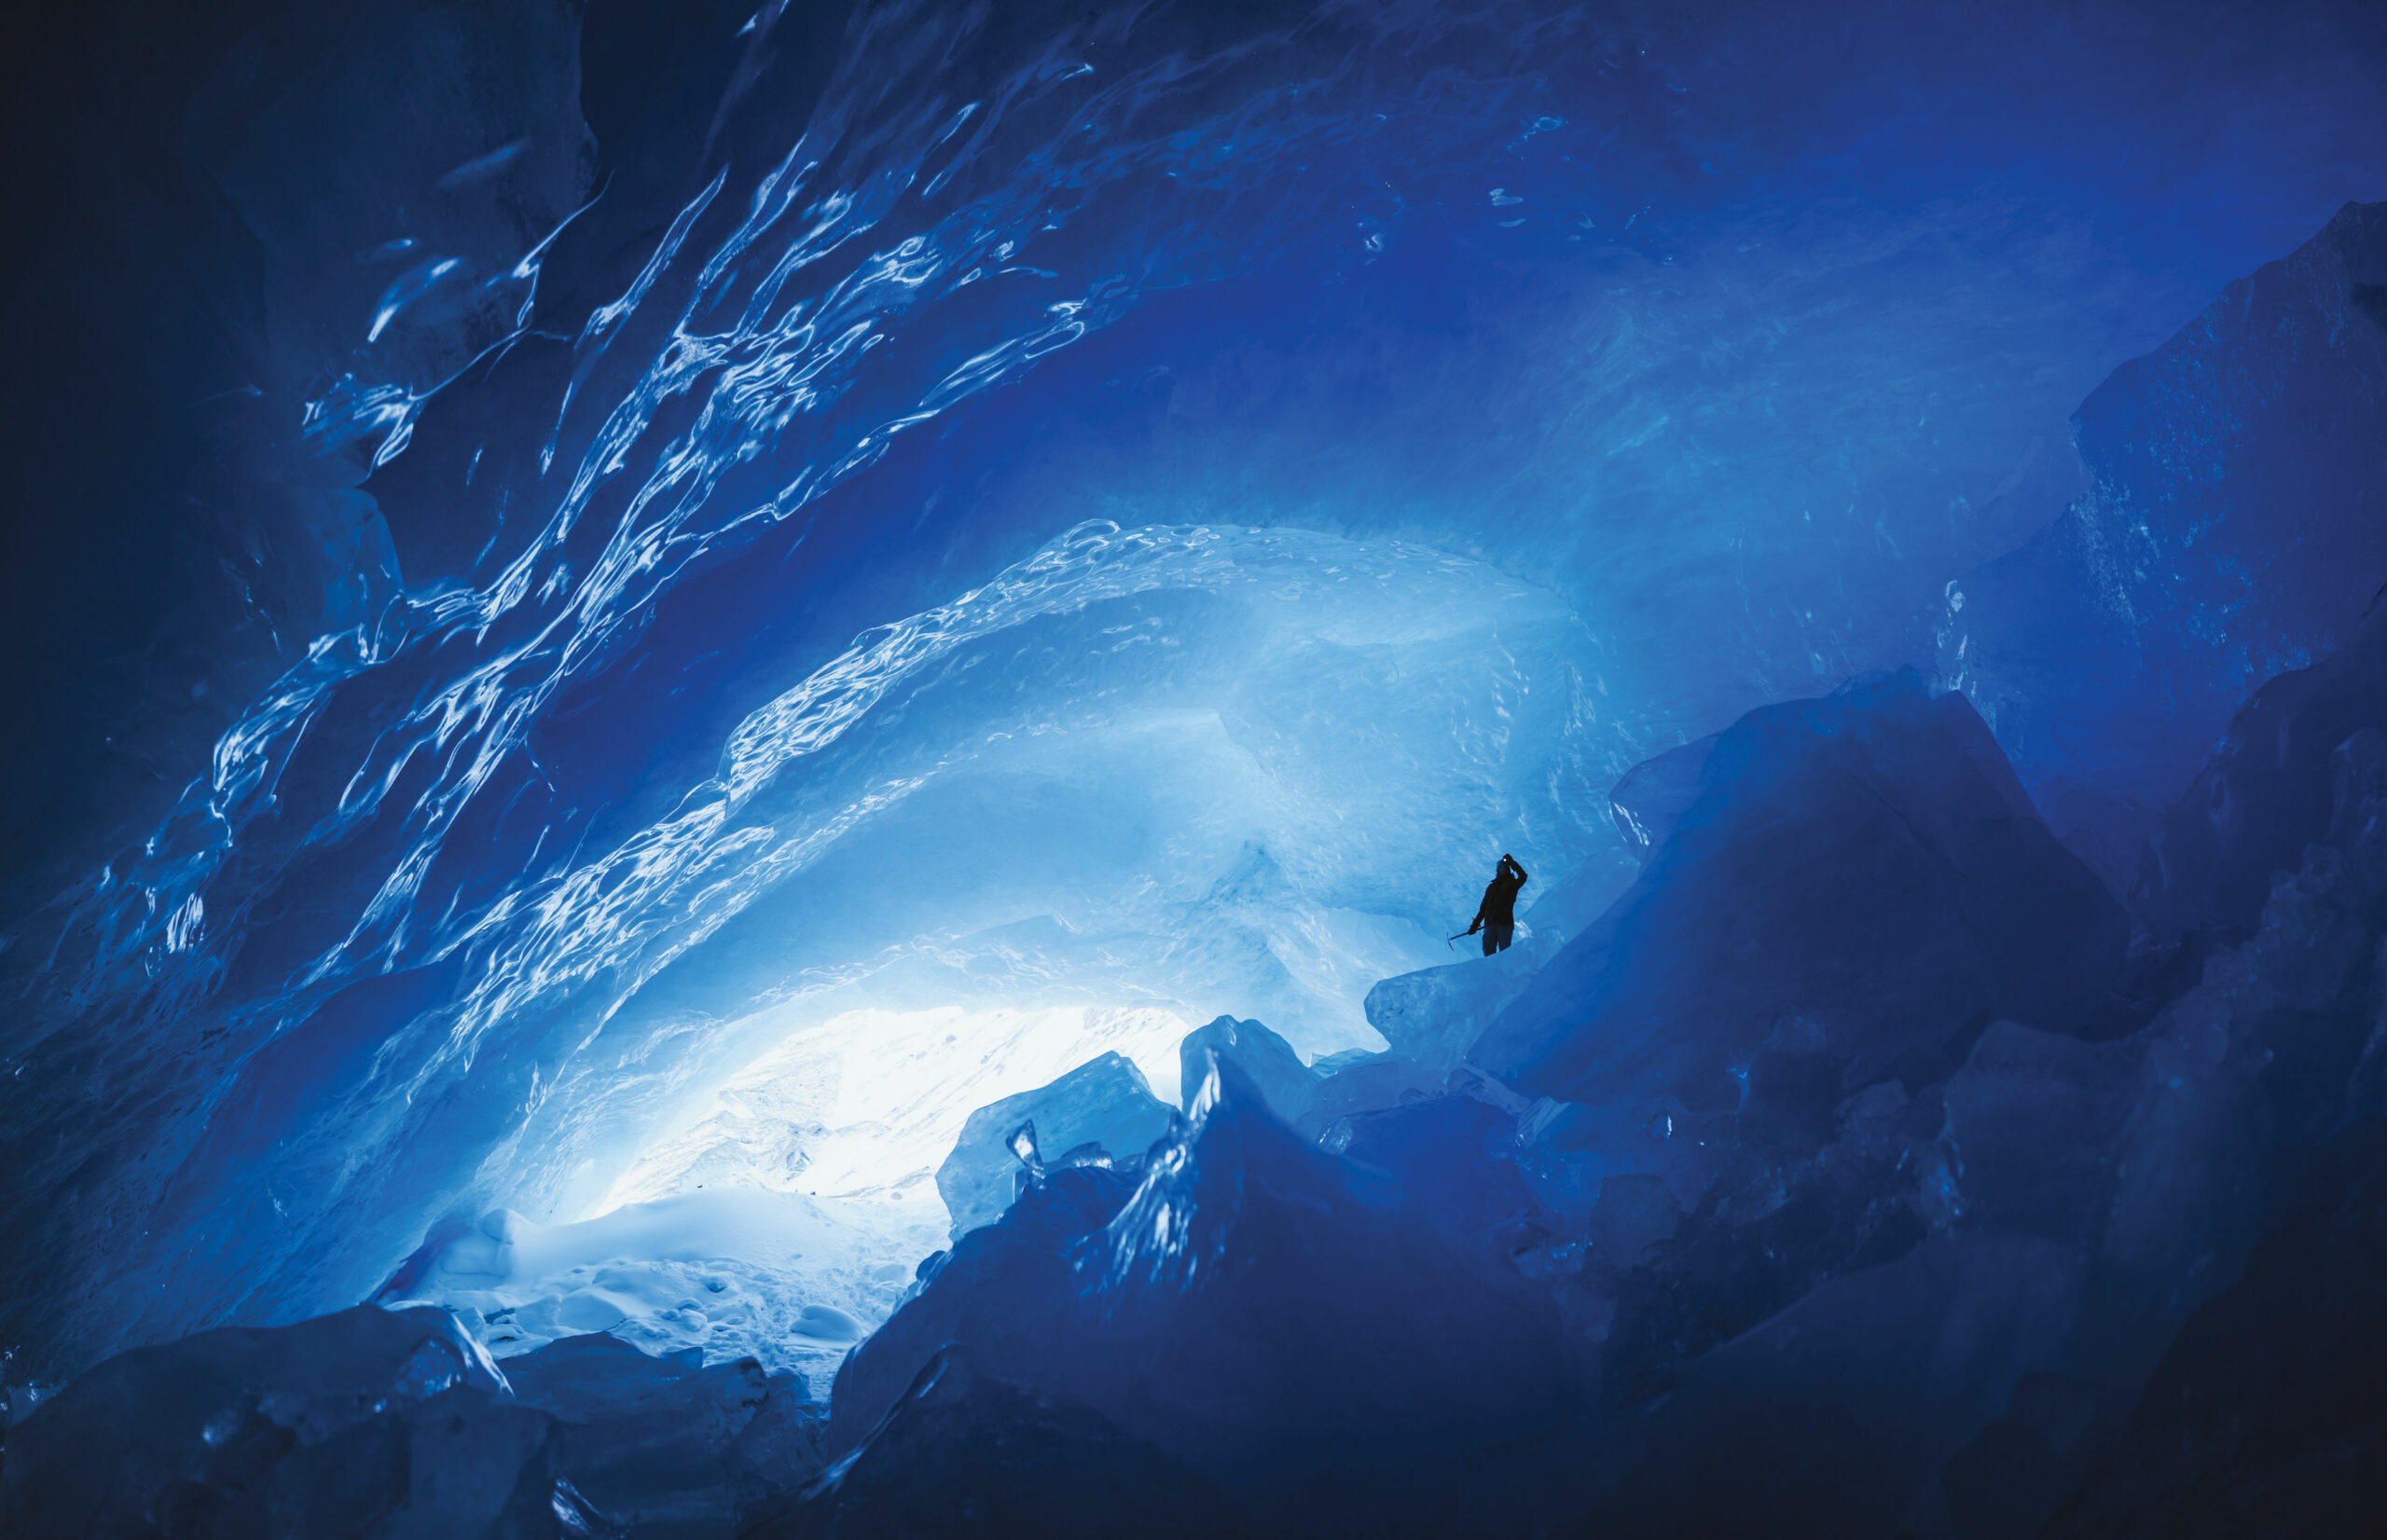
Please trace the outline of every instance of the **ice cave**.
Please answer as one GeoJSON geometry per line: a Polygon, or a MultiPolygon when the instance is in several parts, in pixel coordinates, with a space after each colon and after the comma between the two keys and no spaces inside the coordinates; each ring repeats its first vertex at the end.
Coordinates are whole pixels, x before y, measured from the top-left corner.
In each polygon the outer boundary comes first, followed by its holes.
{"type": "Polygon", "coordinates": [[[11,17],[0,410],[7,749],[0,764],[0,1533],[11,1540],[818,1540],[919,1536],[1531,1536],[1972,1540],[2387,1534],[2387,6],[2354,0],[123,0],[11,17]]]}

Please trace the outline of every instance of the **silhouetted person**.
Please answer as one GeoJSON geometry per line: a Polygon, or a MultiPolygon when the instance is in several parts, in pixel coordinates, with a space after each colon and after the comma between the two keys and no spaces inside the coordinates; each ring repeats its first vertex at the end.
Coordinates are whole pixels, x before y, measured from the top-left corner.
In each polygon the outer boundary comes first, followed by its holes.
{"type": "Polygon", "coordinates": [[[1483,951],[1487,956],[1511,946],[1515,928],[1514,906],[1518,891],[1530,880],[1527,872],[1510,855],[1504,852],[1467,934],[1483,933],[1483,951]]]}

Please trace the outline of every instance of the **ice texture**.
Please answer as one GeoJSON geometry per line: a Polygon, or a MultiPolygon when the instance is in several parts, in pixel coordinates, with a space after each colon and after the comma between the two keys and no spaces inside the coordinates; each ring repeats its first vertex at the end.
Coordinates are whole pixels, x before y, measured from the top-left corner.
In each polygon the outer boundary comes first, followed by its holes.
{"type": "MultiPolygon", "coordinates": [[[[1083,1405],[1239,1492],[1267,1492],[1300,1510],[1348,1471],[1376,1490],[1346,1495],[1353,1514],[1395,1510],[1401,1496],[1426,1485],[1424,1468],[1400,1469],[1404,1456],[1437,1464],[1548,1419],[1563,1395],[1556,1309],[1488,1240],[1407,1192],[1384,1171],[1327,1154],[1283,1127],[1232,1060],[1215,1060],[1186,1131],[1157,1148],[1138,1185],[1095,1167],[1055,1175],[1075,1185],[1027,1194],[999,1224],[967,1234],[920,1292],[842,1366],[832,1394],[831,1450],[841,1452],[860,1445],[942,1347],[958,1343],[977,1368],[1019,1388],[1083,1405]]],[[[1447,1178],[1464,1184],[1486,1161],[1480,1151],[1447,1178]]]]}
{"type": "Polygon", "coordinates": [[[1457,1066],[1486,1027],[1533,979],[1557,950],[1555,935],[1523,926],[1520,939],[1507,949],[1489,956],[1428,969],[1381,981],[1370,992],[1364,1004],[1370,1022],[1400,1058],[1428,1071],[1445,1072],[1457,1066]]]}
{"type": "Polygon", "coordinates": [[[1033,1535],[1088,1540],[1127,1533],[1183,1540],[1262,1533],[1252,1516],[1214,1482],[1087,1408],[1026,1391],[975,1370],[962,1349],[946,1347],[932,1357],[878,1426],[818,1488],[762,1508],[746,1534],[756,1540],[803,1540],[823,1534],[852,1540],[945,1534],[1033,1535]]]}
{"type": "Polygon", "coordinates": [[[695,1351],[657,1357],[610,1333],[565,1338],[507,1361],[506,1375],[518,1400],[556,1417],[561,1470],[583,1498],[628,1540],[733,1533],[744,1510],[807,1484],[822,1468],[817,1447],[823,1410],[808,1399],[801,1373],[766,1374],[752,1358],[704,1365],[695,1351]]]}
{"type": "Polygon", "coordinates": [[[332,1533],[480,1537],[592,1535],[600,1526],[566,1481],[554,1419],[513,1401],[504,1378],[448,1314],[427,1308],[388,1313],[367,1305],[292,1327],[223,1329],[119,1355],[76,1381],[7,1435],[6,1464],[0,1467],[0,1514],[9,1535],[40,1540],[162,1533],[307,1540],[332,1533]]]}
{"type": "Polygon", "coordinates": [[[2239,933],[2255,926],[2276,879],[2300,866],[2307,847],[2328,834],[2347,794],[2336,778],[2353,773],[2345,748],[2360,732],[2387,730],[2387,606],[2375,601],[2343,648],[2306,669],[2291,671],[2265,684],[2233,717],[2221,744],[2181,799],[2154,825],[2135,904],[2152,924],[2174,930],[2208,928],[2239,933]]]}
{"type": "Polygon", "coordinates": [[[286,1327],[221,1330],[117,1356],[79,1379],[9,1433],[0,1479],[0,1519],[26,1540],[161,1535],[308,1540],[351,1534],[517,1540],[545,1535],[681,1540],[734,1533],[745,1510],[801,1488],[819,1475],[821,1413],[798,1373],[766,1374],[752,1357],[705,1366],[699,1350],[657,1357],[612,1334],[570,1337],[508,1360],[502,1373],[451,1314],[434,1309],[363,1307],[286,1327]]]}
{"type": "Polygon", "coordinates": [[[790,1193],[724,1188],[625,1207],[576,1225],[541,1226],[508,1209],[441,1221],[377,1293],[383,1301],[421,1300],[458,1312],[490,1352],[505,1360],[557,1341],[601,1331],[656,1354],[690,1352],[713,1364],[756,1357],[774,1372],[802,1368],[825,1376],[853,1341],[887,1316],[909,1281],[914,1262],[940,1242],[943,1216],[924,1214],[905,1224],[848,1204],[790,1193]]]}
{"type": "Polygon", "coordinates": [[[2302,247],[2234,282],[2162,347],[2117,369],[2078,408],[2074,433],[2091,479],[2088,492],[2022,547],[1950,584],[1940,639],[1944,681],[1971,695],[2034,782],[2064,774],[2162,805],[2198,765],[2246,694],[2281,671],[2308,666],[2346,641],[2387,574],[2387,474],[2376,448],[2387,400],[2387,204],[2348,204],[2302,247]]]}
{"type": "Polygon", "coordinates": [[[1821,1097],[1821,1107],[1897,1070],[1911,1056],[1938,1057],[1966,1026],[2001,1014],[2054,1031],[2090,1028],[2122,969],[2128,919],[2102,885],[2045,827],[1970,706],[1959,695],[1934,696],[1908,671],[1830,695],[1752,711],[1719,738],[1702,768],[1701,791],[1628,895],[1543,969],[1471,1048],[1472,1061],[1523,1090],[1595,1105],[1623,1098],[1711,1111],[1821,1097]]]}
{"type": "Polygon", "coordinates": [[[1318,1076],[1282,1038],[1261,1022],[1221,1016],[1183,1038],[1180,1047],[1182,1095],[1187,1107],[1207,1079],[1212,1057],[1233,1061],[1259,1091],[1274,1117],[1290,1126],[1298,1126],[1308,1114],[1318,1093],[1318,1076]]]}
{"type": "Polygon", "coordinates": [[[125,4],[48,8],[64,45],[21,50],[19,161],[1,411],[9,752],[0,768],[0,1350],[10,1452],[126,1447],[135,1475],[193,1470],[151,1531],[305,1520],[531,1532],[584,1518],[551,1478],[586,1455],[631,1524],[715,1524],[752,1495],[803,1528],[809,1414],[751,1382],[852,1357],[868,1416],[828,1523],[908,1525],[903,1493],[1001,1492],[991,1520],[1131,1531],[1109,1463],[1207,1517],[1203,1480],[1297,1532],[2027,1533],[2109,1454],[2131,1471],[2080,1522],[2332,1492],[2368,1403],[2311,1398],[2331,1343],[2279,1313],[2361,1308],[2366,1169],[2380,1097],[2377,670],[2290,676],[2209,755],[2243,693],[2350,637],[2380,571],[2380,204],[2387,165],[2387,41],[2377,5],[1670,7],[1657,27],[1521,0],[1422,7],[1141,5],[125,4]],[[247,1423],[201,1458],[173,1396],[62,1435],[136,1349],[237,1322],[248,1358],[374,1294],[452,1300],[467,1335],[557,1367],[554,1413],[460,1383],[316,1445],[247,1423]],[[1233,1019],[1205,1126],[1141,1178],[1042,1148],[1010,1210],[953,1244],[932,1176],[973,1110],[1115,1050],[1173,1105],[1186,1026],[1233,1019]],[[1460,967],[1445,942],[1503,848],[1537,873],[1529,952],[1460,967]],[[1930,658],[2017,758],[2037,811],[1964,708],[1872,672],[1930,658]],[[1280,1061],[1260,1020],[1317,1072],[1290,1123],[1280,1061]]]}
{"type": "Polygon", "coordinates": [[[52,1379],[136,1341],[334,1309],[368,1295],[442,1217],[509,1207],[546,1225],[731,1180],[818,1194],[924,1186],[959,1126],[762,1094],[753,1070],[795,1034],[953,1010],[982,1039],[918,1061],[908,1106],[959,1113],[1057,1073],[960,1091],[1014,1011],[1141,1010],[1264,1021],[1307,1056],[1381,1047],[1362,1007],[1377,981],[1438,964],[1493,855],[1512,846],[1553,896],[1626,858],[1600,794],[1631,766],[1764,703],[1912,657],[1946,583],[2041,525],[2079,486],[2063,419],[2115,362],[2157,344],[2231,276],[2306,238],[2350,192],[2375,197],[2369,50],[2286,42],[2235,13],[2181,50],[2135,13],[2079,34],[2060,7],[2006,21],[1949,2],[1842,29],[1743,6],[1630,41],[1519,0],[1460,8],[1082,8],[1028,0],[1017,21],[928,0],[724,12],[675,7],[213,9],[89,11],[26,100],[93,159],[40,172],[20,222],[41,234],[10,327],[27,390],[9,505],[90,514],[25,520],[7,615],[25,670],[5,838],[45,858],[11,885],[1,1050],[14,1182],[0,1196],[0,1335],[52,1379]],[[2210,135],[2202,48],[2233,63],[2269,132],[2210,135]],[[2081,143],[2132,146],[2082,172],[2081,143]]]}
{"type": "MultiPolygon", "coordinates": [[[[215,1333],[104,1364],[12,1429],[0,1492],[20,1503],[84,1470],[90,1418],[108,1416],[137,1494],[188,1468],[174,1516],[310,1513],[303,1493],[379,1478],[398,1440],[473,1527],[508,1477],[553,1498],[535,1525],[615,1525],[635,1535],[913,1533],[947,1513],[1001,1531],[1438,1534],[1469,1530],[1856,1536],[2086,1534],[2173,1526],[2197,1510],[2290,1513],[2317,1534],[2361,1534],[2376,1497],[2367,1278],[2377,1263],[2379,1128],[2387,1102],[2379,998],[2387,942],[2387,745],[2368,661],[2380,617],[2339,656],[2266,687],[2168,822],[2205,812],[2223,776],[2249,803],[2239,829],[2314,832],[2270,885],[2253,929],[2219,936],[2151,1015],[2039,1025],[1974,1005],[1977,973],[1921,973],[1966,1024],[1858,1074],[1848,1052],[1763,1047],[1739,1095],[1718,1106],[1592,1077],[1532,1099],[1465,1065],[1437,1074],[1397,1053],[1347,1055],[1321,1066],[1304,1134],[1287,1128],[1245,1065],[1290,1058],[1255,1022],[1213,1023],[1181,1045],[1204,1073],[1190,1110],[1140,1166],[1047,1158],[1017,1129],[1015,1202],[923,1263],[899,1308],[838,1362],[825,1420],[798,1376],[695,1349],[654,1358],[612,1335],[564,1337],[512,1358],[510,1386],[446,1314],[365,1310],[280,1331],[215,1333]],[[302,1387],[230,1400],[287,1429],[255,1455],[200,1454],[223,1382],[302,1387]],[[2324,756],[2270,755],[2271,775],[2232,771],[2284,722],[2350,729],[2324,756]],[[153,1409],[157,1364],[197,1362],[153,1409]]],[[[1854,782],[1922,842],[1972,823],[2000,830],[2043,892],[2113,901],[2077,862],[2064,866],[1964,703],[1892,677],[1745,721],[1720,737],[1703,791],[1623,903],[1667,881],[1720,921],[1765,907],[1680,853],[1720,826],[1764,856],[1807,797],[1854,782]]],[[[429,1243],[392,1284],[403,1288],[545,1247],[548,1270],[605,1233],[544,1235],[504,1216],[429,1243]]],[[[1885,972],[1873,919],[1843,904],[1815,930],[1819,949],[1885,972]]],[[[691,1225],[668,1204],[618,1221],[650,1251],[691,1225]]],[[[1856,866],[1835,839],[1808,886],[1856,866]]],[[[1086,1078],[1137,1087],[1124,1059],[1086,1078]]]]}
{"type": "Polygon", "coordinates": [[[760,1011],[730,1031],[771,1045],[679,1112],[680,1129],[646,1144],[600,1200],[605,1208],[723,1186],[758,1188],[849,1202],[859,1223],[871,1212],[895,1230],[927,1217],[941,1202],[933,1176],[974,1109],[1004,1095],[1024,1093],[1106,1050],[1131,1062],[1173,1099],[1183,1018],[1172,1011],[1144,1007],[970,1010],[949,1005],[924,1011],[862,1010],[827,1015],[785,1010],[760,1011]]]}
{"type": "Polygon", "coordinates": [[[1626,845],[1638,859],[1647,860],[1664,842],[1700,794],[1702,772],[1719,735],[1709,735],[1634,765],[1610,790],[1608,799],[1611,815],[1626,845]]]}
{"type": "Polygon", "coordinates": [[[1174,1109],[1155,1097],[1138,1068],[1114,1052],[1094,1058],[1043,1087],[1003,1099],[972,1113],[952,1152],[937,1169],[935,1184],[952,1218],[954,1237],[995,1220],[1013,1203],[1018,1181],[1048,1164],[1103,1163],[1139,1168],[1148,1148],[1168,1132],[1176,1119],[1174,1109]]]}

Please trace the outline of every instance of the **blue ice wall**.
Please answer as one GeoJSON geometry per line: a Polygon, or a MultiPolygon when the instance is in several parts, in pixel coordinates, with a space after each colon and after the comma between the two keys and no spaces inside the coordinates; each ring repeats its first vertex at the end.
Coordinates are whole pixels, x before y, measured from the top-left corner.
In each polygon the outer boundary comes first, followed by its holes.
{"type": "MultiPolygon", "coordinates": [[[[225,1320],[279,1321],[363,1299],[450,1209],[573,1217],[676,1113],[762,1048],[757,1008],[1143,1002],[1263,1021],[1312,1052],[1364,1043],[1368,986],[1438,959],[1489,857],[1514,848],[1578,927],[1630,871],[1602,794],[1629,766],[1771,701],[1936,652],[1950,584],[2062,515],[2158,491],[2067,419],[2109,374],[2381,184],[2377,21],[2363,9],[2180,25],[2173,11],[1851,7],[1827,14],[1461,8],[644,7],[621,0],[585,16],[473,7],[207,14],[145,40],[78,34],[30,108],[96,126],[90,173],[27,186],[36,231],[13,280],[11,635],[33,749],[12,761],[0,1338],[50,1367],[225,1320]]],[[[2244,653],[2248,680],[2331,635],[2284,610],[2244,653]]],[[[1990,715],[2027,727],[2041,697],[2021,685],[1990,715]]]]}

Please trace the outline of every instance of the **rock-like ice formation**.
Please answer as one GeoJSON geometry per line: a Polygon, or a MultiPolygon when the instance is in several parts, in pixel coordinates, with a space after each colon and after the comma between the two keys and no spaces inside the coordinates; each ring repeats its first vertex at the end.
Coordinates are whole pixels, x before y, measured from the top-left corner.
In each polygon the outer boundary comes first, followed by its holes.
{"type": "Polygon", "coordinates": [[[1096,1167],[1059,1174],[1077,1181],[1028,1194],[1000,1223],[967,1234],[924,1288],[841,1368],[832,1396],[831,1448],[842,1452],[865,1442],[942,1347],[959,1343],[977,1368],[1026,1391],[1083,1405],[1229,1487],[1328,1515],[1330,1489],[1365,1478],[1334,1519],[1393,1511],[1467,1450],[1538,1425],[1560,1405],[1564,1374],[1555,1306],[1494,1248],[1454,1240],[1428,1207],[1384,1172],[1325,1153],[1284,1128],[1233,1061],[1216,1062],[1185,1132],[1156,1150],[1139,1185],[1096,1167]]]}
{"type": "Polygon", "coordinates": [[[2091,479],[2088,492],[2022,547],[1950,584],[1941,628],[1941,675],[1974,698],[2034,782],[2070,775],[2162,806],[2197,766],[2242,698],[2278,672],[2305,667],[2347,641],[2387,572],[2387,477],[2376,448],[2387,379],[2387,204],[2348,204],[2300,249],[2234,282],[2160,348],[2118,368],[2078,407],[2074,433],[2091,479]]]}
{"type": "Polygon", "coordinates": [[[429,1308],[390,1313],[367,1306],[283,1328],[219,1330],[119,1355],[78,1379],[8,1434],[0,1478],[0,1528],[21,1540],[87,1540],[90,1537],[156,1533],[303,1540],[338,1533],[551,1537],[595,1535],[602,1524],[566,1482],[556,1421],[514,1400],[504,1378],[450,1316],[429,1308]]]}
{"type": "Polygon", "coordinates": [[[745,1509],[805,1485],[820,1473],[821,1409],[809,1401],[800,1373],[766,1374],[752,1358],[702,1365],[697,1351],[656,1357],[610,1333],[566,1338],[505,1362],[505,1371],[517,1399],[556,1417],[561,1470],[583,1498],[632,1540],[731,1533],[745,1509]]]}
{"type": "Polygon", "coordinates": [[[746,1534],[753,1540],[807,1540],[820,1534],[886,1539],[959,1533],[1066,1537],[1086,1540],[1127,1533],[1167,1540],[1199,1540],[1267,1533],[1252,1514],[1200,1472],[1125,1433],[1099,1412],[978,1373],[963,1350],[949,1347],[935,1354],[865,1443],[839,1464],[822,1485],[762,1508],[746,1534]]]}
{"type": "Polygon", "coordinates": [[[48,7],[65,44],[21,50],[22,155],[5,333],[10,752],[0,764],[0,1373],[72,1381],[56,1397],[7,1387],[7,1519],[33,1534],[899,1533],[974,1511],[990,1528],[2000,1536],[2259,1510],[2311,1529],[2371,1515],[2381,912],[2380,582],[2386,205],[2357,206],[2177,329],[2227,276],[2301,239],[2387,164],[2377,7],[1694,7],[1624,33],[1538,0],[1450,6],[403,4],[48,7]],[[1111,1050],[1196,1115],[1141,1173],[1064,1143],[968,1142],[984,1183],[949,1215],[933,1180],[968,1119],[1111,1050]],[[1487,963],[1444,950],[1497,850],[1540,873],[1526,942],[1487,963]],[[1874,674],[1936,650],[1941,697],[1874,674]],[[835,1427],[799,1394],[843,1360],[835,1427]]]}
{"type": "Polygon", "coordinates": [[[1844,1093],[1962,1046],[1958,1034],[2001,1014],[2057,1031],[2095,1027],[2122,967],[2128,921],[2099,881],[2048,830],[1978,718],[1960,695],[1929,696],[1914,674],[1901,673],[1821,699],[1759,709],[1720,737],[1703,766],[1700,791],[1633,889],[1536,977],[1471,1050],[1474,1062],[1526,1091],[1599,1105],[1625,1097],[1707,1111],[1797,1103],[1828,1109],[1844,1093]]]}
{"type": "Polygon", "coordinates": [[[1139,1168],[1148,1148],[1168,1132],[1177,1119],[1172,1108],[1156,1098],[1137,1066],[1114,1052],[1094,1058],[1043,1087],[999,1101],[972,1113],[953,1150],[936,1171],[937,1188],[950,1214],[954,1237],[996,1220],[1011,1205],[1020,1178],[1032,1178],[1049,1164],[1100,1163],[1139,1168]]]}
{"type": "Polygon", "coordinates": [[[1182,1101],[1188,1107],[1206,1081],[1213,1057],[1235,1063],[1258,1090],[1274,1116],[1290,1126],[1298,1125],[1308,1115],[1318,1092],[1318,1077],[1285,1039],[1260,1022],[1221,1016],[1182,1038],[1180,1047],[1182,1101]]]}

